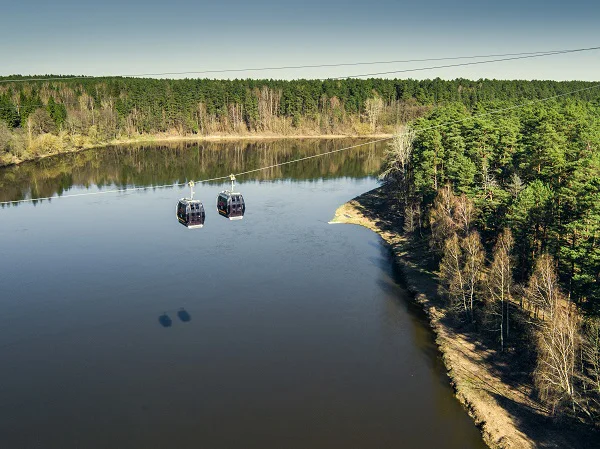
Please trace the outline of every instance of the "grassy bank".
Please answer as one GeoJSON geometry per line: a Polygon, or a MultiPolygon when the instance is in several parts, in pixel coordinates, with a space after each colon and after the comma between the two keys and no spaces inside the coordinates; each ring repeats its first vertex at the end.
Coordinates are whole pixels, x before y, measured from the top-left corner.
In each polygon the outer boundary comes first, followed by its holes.
{"type": "Polygon", "coordinates": [[[65,141],[54,135],[48,135],[51,142],[44,146],[43,141],[35,151],[27,151],[18,156],[11,154],[0,155],[0,167],[20,164],[24,162],[37,160],[56,155],[70,153],[92,149],[118,145],[143,144],[153,145],[180,142],[211,142],[275,140],[292,139],[340,139],[345,138],[380,139],[392,137],[392,134],[385,133],[363,134],[300,134],[296,135],[269,133],[219,134],[200,136],[194,135],[184,136],[160,134],[150,135],[142,135],[130,138],[121,138],[98,142],[83,138],[76,142],[72,142],[70,138],[65,141]]]}
{"type": "Polygon", "coordinates": [[[490,343],[464,329],[461,324],[453,320],[438,295],[438,285],[437,274],[431,268],[428,246],[420,239],[406,238],[401,227],[402,220],[399,212],[389,200],[389,195],[382,187],[361,195],[338,208],[332,221],[338,223],[358,224],[377,232],[391,248],[404,275],[407,287],[416,300],[425,310],[457,397],[480,428],[485,442],[492,448],[585,448],[600,447],[600,437],[590,429],[571,422],[557,422],[551,418],[549,412],[535,400],[528,367],[514,363],[514,353],[512,358],[491,349],[490,343]]]}

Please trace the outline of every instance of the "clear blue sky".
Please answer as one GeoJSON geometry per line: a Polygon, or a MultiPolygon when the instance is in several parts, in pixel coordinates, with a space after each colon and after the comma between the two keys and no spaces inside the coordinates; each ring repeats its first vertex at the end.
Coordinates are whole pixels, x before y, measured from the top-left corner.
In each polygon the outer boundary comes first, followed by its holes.
{"type": "MultiPolygon", "coordinates": [[[[63,1],[31,0],[6,4],[0,9],[0,74],[74,74],[97,75],[151,73],[196,70],[420,58],[576,48],[600,45],[600,1],[510,0],[492,2],[467,0],[409,2],[385,0],[370,0],[355,4],[339,0],[261,0],[249,1],[213,0],[209,2],[186,0],[154,1],[63,1]]],[[[557,79],[600,80],[600,51],[586,53],[403,74],[397,77],[440,78],[557,79]]],[[[217,75],[212,77],[316,78],[374,72],[373,66],[217,75]]],[[[382,67],[380,71],[420,66],[413,63],[382,67]]]]}

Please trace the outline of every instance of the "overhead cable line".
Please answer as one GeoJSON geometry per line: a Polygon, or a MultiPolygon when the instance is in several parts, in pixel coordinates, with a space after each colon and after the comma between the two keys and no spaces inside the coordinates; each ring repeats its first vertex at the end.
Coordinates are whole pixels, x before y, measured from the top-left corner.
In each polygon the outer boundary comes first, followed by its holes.
{"type": "MultiPolygon", "coordinates": [[[[193,71],[149,73],[88,76],[84,75],[76,76],[32,78],[20,78],[4,80],[0,79],[0,83],[11,83],[39,81],[52,81],[106,78],[122,77],[123,78],[156,77],[176,75],[198,75],[216,73],[229,73],[252,72],[275,70],[318,68],[344,67],[370,65],[423,62],[466,59],[512,57],[522,57],[517,59],[551,55],[596,50],[600,49],[600,46],[592,47],[571,49],[513,53],[479,55],[459,56],[446,57],[379,61],[321,64],[302,65],[290,66],[261,67],[234,69],[222,69],[193,71]]],[[[340,79],[365,76],[370,76],[370,74],[356,75],[348,77],[326,78],[329,79],[340,79]]],[[[436,67],[431,67],[434,68],[461,66],[460,65],[455,65],[436,67]]],[[[401,71],[380,72],[383,73],[401,73],[401,71]]],[[[421,70],[427,70],[428,68],[410,70],[408,71],[421,70]]],[[[486,62],[497,62],[495,60],[486,62]]]]}
{"type": "Polygon", "coordinates": [[[300,158],[259,168],[250,170],[244,172],[232,174],[236,177],[245,175],[278,167],[290,164],[331,154],[356,148],[367,145],[374,144],[390,140],[395,137],[387,137],[383,138],[338,149],[326,152],[300,158]]]}
{"type": "MultiPolygon", "coordinates": [[[[186,186],[188,182],[187,181],[182,183],[176,183],[154,186],[132,187],[128,188],[105,190],[94,192],[87,192],[48,197],[33,198],[18,200],[0,202],[0,205],[6,205],[40,201],[57,199],[62,198],[69,198],[86,196],[119,193],[124,193],[154,189],[171,188],[181,186],[186,186]]],[[[220,177],[199,181],[195,181],[195,183],[204,183],[222,180],[229,179],[229,175],[227,176],[220,177]]]]}
{"type": "MultiPolygon", "coordinates": [[[[540,103],[566,96],[600,87],[600,83],[595,85],[527,102],[511,106],[469,116],[462,119],[450,121],[427,127],[414,129],[416,133],[438,128],[449,125],[464,122],[486,116],[503,113],[512,110],[523,108],[533,104],[540,103]]],[[[58,196],[7,201],[0,202],[0,205],[7,205],[56,199],[78,197],[107,194],[112,193],[124,193],[152,189],[168,188],[188,185],[186,181],[183,183],[175,183],[156,186],[135,187],[94,192],[88,192],[58,196]]],[[[391,140],[397,136],[391,136],[362,143],[292,160],[233,174],[236,178],[237,177],[286,165],[332,154],[364,146],[391,140]]],[[[194,181],[197,184],[230,179],[230,175],[194,181]]]]}
{"type": "Polygon", "coordinates": [[[351,78],[357,78],[370,77],[382,75],[394,74],[421,71],[444,68],[457,67],[476,65],[513,60],[527,59],[564,54],[586,51],[598,50],[600,47],[590,47],[590,48],[539,53],[527,55],[480,61],[458,63],[424,67],[380,72],[352,75],[344,77],[330,78],[324,78],[320,80],[324,80],[330,79],[341,80],[351,78]]]}

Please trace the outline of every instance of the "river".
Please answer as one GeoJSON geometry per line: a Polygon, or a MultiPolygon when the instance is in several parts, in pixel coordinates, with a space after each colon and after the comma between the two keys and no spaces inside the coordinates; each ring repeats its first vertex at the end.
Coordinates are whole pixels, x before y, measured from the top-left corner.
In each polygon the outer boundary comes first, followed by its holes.
{"type": "MultiPolygon", "coordinates": [[[[196,195],[207,207],[205,228],[188,230],[176,221],[176,201],[189,193],[186,187],[162,188],[126,193],[73,197],[0,208],[0,333],[0,445],[3,449],[210,448],[485,448],[478,430],[454,397],[430,331],[398,281],[388,250],[377,235],[361,227],[327,224],[338,205],[377,185],[376,174],[382,162],[383,145],[371,145],[238,178],[238,186],[246,199],[247,211],[243,221],[228,221],[215,212],[215,197],[227,185],[215,182],[198,186],[196,195]],[[173,322],[166,328],[158,320],[165,313],[173,322]],[[177,316],[183,307],[190,319],[186,321],[177,316]]],[[[340,148],[355,141],[293,141],[109,148],[62,156],[0,170],[0,201],[96,191],[129,186],[153,186],[215,177],[340,148]]]]}

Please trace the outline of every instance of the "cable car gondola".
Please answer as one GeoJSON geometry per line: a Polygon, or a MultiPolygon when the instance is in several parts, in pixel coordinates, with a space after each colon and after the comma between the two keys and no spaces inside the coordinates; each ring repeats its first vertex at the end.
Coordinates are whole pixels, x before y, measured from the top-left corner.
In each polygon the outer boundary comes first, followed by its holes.
{"type": "Polygon", "coordinates": [[[240,220],[243,218],[245,211],[245,203],[242,194],[234,191],[235,183],[235,177],[232,173],[230,177],[232,185],[230,190],[225,190],[219,193],[217,200],[217,210],[219,214],[231,220],[240,220]]]}
{"type": "Polygon", "coordinates": [[[176,214],[178,221],[189,229],[199,228],[203,227],[205,220],[205,211],[201,200],[193,200],[194,192],[194,182],[191,180],[188,184],[191,190],[191,194],[190,198],[183,198],[179,200],[176,211],[176,214]]]}

